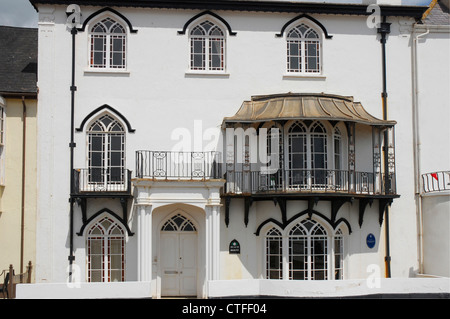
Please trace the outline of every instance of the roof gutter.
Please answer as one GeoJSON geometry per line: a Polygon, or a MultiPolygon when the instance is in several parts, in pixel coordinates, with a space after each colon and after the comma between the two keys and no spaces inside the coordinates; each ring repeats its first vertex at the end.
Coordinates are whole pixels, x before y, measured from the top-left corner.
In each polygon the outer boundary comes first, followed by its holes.
{"type": "MultiPolygon", "coordinates": [[[[99,6],[130,7],[168,9],[185,9],[246,11],[261,12],[288,13],[302,13],[358,15],[367,16],[371,14],[367,12],[367,5],[357,4],[317,3],[303,3],[288,1],[253,1],[245,0],[241,1],[237,0],[232,1],[220,0],[197,0],[193,1],[185,0],[161,0],[157,1],[133,0],[94,0],[90,1],[85,1],[79,5],[99,6]]],[[[381,13],[382,16],[399,16],[412,17],[420,19],[424,13],[429,8],[426,6],[380,5],[381,13]]],[[[37,4],[66,5],[71,4],[73,0],[29,0],[37,12],[38,10],[37,4]]]]}
{"type": "Polygon", "coordinates": [[[36,92],[16,92],[0,91],[0,96],[4,97],[5,98],[22,99],[22,97],[24,97],[28,99],[37,99],[38,93],[36,92]]]}

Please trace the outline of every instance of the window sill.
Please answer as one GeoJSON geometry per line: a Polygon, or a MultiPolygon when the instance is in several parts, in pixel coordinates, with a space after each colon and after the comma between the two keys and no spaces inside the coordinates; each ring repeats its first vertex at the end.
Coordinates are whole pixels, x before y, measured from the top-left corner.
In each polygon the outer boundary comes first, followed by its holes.
{"type": "Polygon", "coordinates": [[[85,69],[84,70],[84,74],[108,74],[125,75],[129,75],[130,73],[130,71],[126,69],[113,69],[95,68],[87,68],[85,69]]]}
{"type": "Polygon", "coordinates": [[[195,76],[214,77],[228,77],[231,75],[227,72],[223,71],[210,71],[192,70],[187,70],[185,73],[186,76],[195,76]]]}
{"type": "Polygon", "coordinates": [[[284,75],[283,73],[283,78],[314,78],[325,79],[326,77],[326,75],[318,73],[285,73],[284,75]]]}

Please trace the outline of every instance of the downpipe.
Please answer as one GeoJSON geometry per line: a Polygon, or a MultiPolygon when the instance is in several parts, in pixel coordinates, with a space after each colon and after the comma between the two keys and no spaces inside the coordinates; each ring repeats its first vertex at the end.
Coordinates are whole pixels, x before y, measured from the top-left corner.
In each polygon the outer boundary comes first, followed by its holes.
{"type": "Polygon", "coordinates": [[[70,170],[69,174],[70,178],[70,228],[70,253],[68,257],[69,263],[69,282],[72,282],[72,278],[73,262],[75,260],[74,251],[73,237],[74,237],[73,231],[74,225],[74,206],[75,202],[74,193],[74,180],[73,176],[74,160],[74,149],[76,145],[74,141],[74,116],[75,94],[76,89],[75,82],[75,37],[77,33],[76,27],[71,28],[72,42],[72,80],[70,89],[71,93],[71,120],[70,145],[69,143],[70,151],[70,170]]]}
{"type": "MultiPolygon", "coordinates": [[[[390,27],[391,23],[386,23],[386,16],[383,16],[383,22],[380,23],[380,27],[376,30],[381,36],[380,41],[382,48],[382,82],[383,90],[381,95],[382,99],[383,120],[387,120],[387,99],[388,93],[387,95],[386,56],[386,46],[387,36],[390,32],[390,27]]],[[[386,243],[385,270],[385,274],[386,278],[391,278],[391,264],[390,247],[389,224],[389,205],[386,205],[385,212],[385,239],[386,243]]],[[[384,158],[384,166],[385,178],[384,177],[385,192],[388,188],[389,183],[388,168],[388,133],[385,129],[384,136],[384,148],[383,152],[384,158]]]]}
{"type": "Polygon", "coordinates": [[[421,162],[420,158],[421,154],[420,144],[421,146],[419,127],[419,94],[418,71],[418,44],[419,38],[425,36],[429,33],[429,29],[426,29],[426,32],[420,34],[416,34],[416,24],[414,24],[412,33],[413,37],[412,46],[412,88],[413,92],[412,96],[413,120],[413,141],[414,169],[415,191],[416,212],[418,237],[418,253],[419,273],[424,273],[423,258],[423,221],[421,185],[420,173],[421,171],[421,162]]]}
{"type": "Polygon", "coordinates": [[[20,273],[23,273],[24,265],[24,239],[25,233],[24,235],[25,229],[25,197],[26,189],[25,191],[26,183],[25,185],[26,179],[26,128],[27,124],[26,120],[27,116],[27,108],[25,100],[25,96],[22,96],[23,115],[22,140],[22,179],[21,184],[22,182],[21,189],[21,229],[20,234],[21,232],[20,251],[20,273]]]}

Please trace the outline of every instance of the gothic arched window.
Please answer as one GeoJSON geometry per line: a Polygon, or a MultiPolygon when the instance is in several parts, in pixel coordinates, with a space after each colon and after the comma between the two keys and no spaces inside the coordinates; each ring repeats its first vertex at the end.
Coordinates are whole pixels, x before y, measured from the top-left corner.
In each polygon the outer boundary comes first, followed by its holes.
{"type": "Polygon", "coordinates": [[[125,130],[121,123],[110,115],[105,114],[92,123],[87,132],[88,146],[88,181],[90,185],[96,184],[96,187],[104,187],[108,189],[112,185],[124,185],[126,180],[125,163],[125,130]]]}
{"type": "Polygon", "coordinates": [[[337,228],[334,232],[328,223],[323,224],[316,220],[303,218],[295,222],[289,227],[282,231],[275,226],[268,229],[264,237],[265,278],[269,279],[310,280],[332,280],[343,279],[344,261],[344,234],[341,228],[337,228]]]}
{"type": "Polygon", "coordinates": [[[297,25],[289,30],[286,37],[287,43],[287,73],[321,73],[321,38],[318,32],[308,25],[302,22],[301,24],[297,25]]]}
{"type": "Polygon", "coordinates": [[[189,35],[190,39],[190,70],[211,71],[225,71],[225,34],[221,28],[209,20],[207,20],[198,24],[192,28],[189,35]]]}
{"type": "Polygon", "coordinates": [[[92,68],[119,69],[126,69],[126,30],[120,23],[109,17],[108,16],[95,24],[90,29],[90,51],[89,66],[92,68]]]}
{"type": "Polygon", "coordinates": [[[111,218],[107,217],[103,217],[90,227],[87,234],[87,268],[88,272],[87,277],[88,282],[111,282],[124,281],[125,277],[125,235],[121,226],[111,218]]]}

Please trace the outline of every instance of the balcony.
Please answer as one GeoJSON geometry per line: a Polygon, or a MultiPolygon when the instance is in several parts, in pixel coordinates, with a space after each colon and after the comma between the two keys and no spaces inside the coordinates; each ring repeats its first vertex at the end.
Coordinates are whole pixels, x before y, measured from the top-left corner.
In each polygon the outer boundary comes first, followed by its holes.
{"type": "Polygon", "coordinates": [[[74,176],[74,187],[72,194],[78,197],[124,197],[131,196],[131,171],[123,168],[88,168],[86,169],[75,169],[73,172],[74,176]]]}
{"type": "Polygon", "coordinates": [[[299,195],[304,194],[339,194],[362,195],[393,195],[396,193],[395,189],[395,176],[392,174],[388,176],[387,187],[385,190],[384,175],[371,172],[353,172],[345,170],[339,170],[317,169],[312,170],[304,169],[290,169],[285,170],[279,170],[273,174],[266,174],[260,171],[227,171],[226,176],[225,194],[230,195],[238,195],[253,194],[258,195],[281,194],[295,194],[299,195]]]}
{"type": "Polygon", "coordinates": [[[422,174],[423,192],[426,193],[435,192],[450,191],[450,171],[441,171],[437,172],[422,174]]]}
{"type": "Polygon", "coordinates": [[[151,179],[161,181],[165,180],[194,181],[210,180],[222,178],[220,162],[220,152],[184,152],[162,151],[155,151],[141,150],[136,152],[136,177],[143,179],[151,179]]]}

